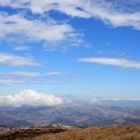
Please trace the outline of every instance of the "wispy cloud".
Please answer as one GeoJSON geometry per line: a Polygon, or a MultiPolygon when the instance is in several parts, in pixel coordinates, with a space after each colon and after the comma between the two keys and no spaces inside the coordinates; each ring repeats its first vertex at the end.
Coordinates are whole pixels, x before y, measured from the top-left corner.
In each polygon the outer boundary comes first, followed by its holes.
{"type": "Polygon", "coordinates": [[[45,75],[39,72],[23,71],[11,71],[9,72],[0,72],[0,86],[3,86],[17,84],[23,84],[27,83],[31,82],[29,83],[34,83],[41,78],[45,76],[45,75]]]}
{"type": "MultiPolygon", "coordinates": [[[[59,0],[50,0],[52,1],[44,0],[39,1],[33,0],[27,0],[23,1],[19,0],[14,1],[10,0],[0,0],[0,6],[14,8],[12,9],[17,9],[21,12],[9,13],[8,10],[3,10],[5,11],[0,13],[0,39],[5,41],[11,40],[15,42],[19,42],[19,40],[23,42],[22,45],[26,45],[25,41],[26,42],[41,42],[40,46],[42,46],[48,50],[54,50],[58,49],[58,45],[60,50],[66,51],[68,48],[73,47],[81,46],[82,45],[87,46],[88,43],[84,41],[83,32],[78,30],[72,26],[70,22],[67,19],[67,23],[64,19],[58,21],[50,15],[50,11],[57,11],[67,15],[70,17],[75,17],[87,19],[88,18],[94,18],[102,20],[106,24],[110,26],[115,27],[129,26],[134,28],[140,30],[140,14],[139,10],[134,10],[138,2],[135,0],[133,2],[129,0],[128,3],[133,6],[131,10],[126,6],[125,2],[121,3],[118,0],[117,2],[104,0],[100,1],[94,0],[93,1],[89,0],[77,0],[71,1],[59,0]],[[32,15],[26,15],[30,10],[32,15]]],[[[25,50],[27,47],[14,47],[18,51],[25,50]]]]}
{"type": "Polygon", "coordinates": [[[21,84],[25,83],[25,80],[21,79],[23,80],[19,79],[21,80],[17,79],[5,78],[1,78],[0,81],[0,86],[2,86],[14,84],[21,84]]]}
{"type": "Polygon", "coordinates": [[[14,50],[19,51],[26,51],[32,48],[29,46],[18,46],[14,48],[14,50]]]}
{"type": "Polygon", "coordinates": [[[27,0],[23,2],[23,1],[18,0],[14,2],[10,0],[5,0],[7,1],[0,0],[1,5],[4,6],[8,6],[16,8],[23,8],[31,10],[34,13],[43,14],[51,10],[56,10],[66,14],[74,17],[91,18],[96,18],[100,19],[106,23],[115,26],[131,26],[135,28],[140,29],[140,14],[139,10],[133,10],[137,8],[134,8],[135,4],[136,6],[138,2],[137,0],[131,1],[127,1],[127,5],[125,2],[120,3],[119,1],[110,1],[104,0],[100,1],[94,0],[93,1],[89,0],[78,0],[70,1],[58,0],[60,1],[54,0],[49,1],[43,0],[41,1],[27,0]],[[132,7],[130,8],[129,6],[129,8],[126,6],[130,4],[132,7]]]}
{"type": "Polygon", "coordinates": [[[15,66],[37,66],[41,65],[32,58],[31,57],[27,57],[19,56],[7,53],[0,53],[0,65],[4,65],[15,66]]]}
{"type": "Polygon", "coordinates": [[[28,78],[33,78],[40,77],[42,74],[38,72],[34,72],[24,71],[16,71],[12,72],[0,72],[0,75],[7,76],[20,76],[21,77],[22,76],[28,78]]]}
{"type": "Polygon", "coordinates": [[[140,69],[140,62],[126,59],[122,58],[112,58],[98,57],[89,57],[85,58],[81,58],[77,60],[81,62],[92,63],[101,64],[105,65],[109,65],[121,67],[130,68],[135,68],[140,69]]]}
{"type": "Polygon", "coordinates": [[[51,84],[58,83],[56,84],[60,83],[58,84],[66,83],[70,83],[72,80],[74,83],[75,78],[71,76],[73,74],[69,72],[59,71],[38,72],[28,71],[9,71],[5,72],[1,71],[0,74],[0,86],[4,86],[18,84],[30,84],[28,83],[33,84],[51,84]]]}
{"type": "Polygon", "coordinates": [[[64,103],[63,99],[60,98],[50,94],[43,93],[37,92],[33,90],[29,89],[25,90],[24,90],[19,93],[20,94],[10,95],[4,96],[0,96],[0,105],[3,106],[51,106],[62,105],[64,103]]]}
{"type": "Polygon", "coordinates": [[[49,76],[54,76],[58,75],[63,74],[63,72],[57,71],[50,71],[46,74],[49,76]]]}
{"type": "Polygon", "coordinates": [[[42,22],[44,21],[33,19],[35,20],[30,20],[22,16],[17,14],[13,15],[9,15],[5,13],[1,13],[0,16],[0,38],[4,38],[11,35],[15,37],[17,34],[19,38],[20,36],[31,40],[39,41],[43,41],[54,42],[66,40],[71,37],[74,36],[74,29],[69,25],[65,23],[57,23],[51,20],[47,22],[42,22]]]}

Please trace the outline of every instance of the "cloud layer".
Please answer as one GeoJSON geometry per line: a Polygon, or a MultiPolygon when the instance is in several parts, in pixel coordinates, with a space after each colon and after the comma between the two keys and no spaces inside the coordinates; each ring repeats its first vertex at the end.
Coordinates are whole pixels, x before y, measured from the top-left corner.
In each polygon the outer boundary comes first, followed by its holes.
{"type": "Polygon", "coordinates": [[[140,62],[130,60],[121,58],[112,58],[98,57],[89,57],[85,58],[80,58],[78,61],[82,62],[93,63],[106,65],[110,65],[115,66],[129,68],[136,68],[140,69],[140,62]]]}
{"type": "Polygon", "coordinates": [[[43,0],[39,1],[35,0],[25,0],[24,2],[19,0],[14,1],[14,2],[11,0],[4,0],[6,1],[0,0],[0,4],[3,6],[7,6],[15,8],[23,8],[28,9],[32,11],[32,13],[42,14],[42,15],[46,12],[48,12],[52,10],[55,10],[63,13],[73,17],[92,18],[97,18],[103,21],[108,24],[115,26],[131,26],[135,28],[140,29],[140,14],[139,10],[134,10],[137,9],[132,6],[137,6],[137,0],[132,1],[128,1],[127,4],[123,1],[121,3],[118,1],[110,1],[104,0],[100,1],[94,0],[77,0],[71,1],[59,0],[43,0]],[[127,7],[127,5],[131,5],[131,7],[127,7]]]}
{"type": "Polygon", "coordinates": [[[120,1],[112,1],[104,0],[100,1],[96,0],[76,0],[72,1],[60,0],[40,0],[42,1],[34,0],[23,0],[25,1],[18,0],[12,1],[14,0],[0,0],[0,7],[6,7],[10,8],[15,12],[9,12],[9,10],[1,10],[0,15],[0,40],[13,41],[14,43],[21,42],[21,47],[15,47],[15,50],[22,50],[26,51],[27,47],[25,47],[27,42],[40,42],[42,46],[49,50],[55,50],[57,45],[61,49],[67,50],[67,47],[77,46],[81,46],[82,43],[85,47],[88,42],[85,42],[83,38],[83,32],[76,29],[72,26],[70,21],[71,17],[81,18],[85,19],[92,18],[101,20],[107,25],[115,27],[120,27],[125,26],[132,27],[136,29],[140,30],[140,10],[136,8],[138,4],[138,0],[130,1],[130,0],[126,3],[124,0],[120,1]],[[53,10],[57,14],[64,14],[66,18],[57,20],[50,14],[53,10]],[[131,8],[126,6],[131,5],[131,8]],[[56,44],[61,42],[61,45],[56,44]]]}
{"type": "Polygon", "coordinates": [[[24,90],[19,93],[20,94],[10,95],[4,96],[0,96],[0,105],[3,106],[49,106],[62,105],[64,103],[63,99],[60,98],[53,95],[42,93],[40,93],[30,89],[26,90],[24,90]]]}

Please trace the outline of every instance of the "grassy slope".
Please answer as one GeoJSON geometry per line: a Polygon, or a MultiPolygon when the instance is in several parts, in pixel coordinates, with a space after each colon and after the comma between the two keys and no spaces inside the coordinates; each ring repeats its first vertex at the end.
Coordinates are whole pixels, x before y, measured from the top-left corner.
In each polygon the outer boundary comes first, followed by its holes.
{"type": "Polygon", "coordinates": [[[109,127],[111,126],[103,127],[98,127],[82,129],[77,129],[64,132],[55,134],[46,134],[30,139],[31,140],[140,140],[140,126],[136,125],[132,125],[134,126],[115,126],[109,127]]]}

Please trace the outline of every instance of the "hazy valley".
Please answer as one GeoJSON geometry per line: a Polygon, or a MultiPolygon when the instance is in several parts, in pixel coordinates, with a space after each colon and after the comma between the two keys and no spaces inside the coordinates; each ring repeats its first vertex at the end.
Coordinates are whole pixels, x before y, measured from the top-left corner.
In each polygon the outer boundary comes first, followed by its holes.
{"type": "Polygon", "coordinates": [[[1,107],[0,110],[0,125],[2,125],[14,127],[22,127],[26,126],[43,125],[56,124],[60,124],[78,127],[83,127],[81,128],[92,126],[94,125],[99,126],[109,125],[120,124],[140,124],[140,101],[129,100],[124,100],[120,101],[120,100],[115,101],[111,100],[104,100],[106,101],[101,101],[97,103],[90,103],[86,101],[78,102],[78,103],[74,101],[68,104],[57,106],[47,106],[33,107],[29,106],[15,107],[1,107]]]}

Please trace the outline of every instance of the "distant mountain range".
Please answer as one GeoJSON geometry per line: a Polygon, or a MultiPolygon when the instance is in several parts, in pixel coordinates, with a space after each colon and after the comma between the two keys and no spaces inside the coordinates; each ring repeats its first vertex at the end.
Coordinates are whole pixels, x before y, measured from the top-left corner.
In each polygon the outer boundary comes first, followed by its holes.
{"type": "Polygon", "coordinates": [[[15,127],[19,127],[37,125],[59,124],[61,124],[79,127],[86,127],[95,125],[100,126],[108,125],[121,124],[140,124],[140,101],[138,100],[101,100],[101,101],[97,103],[93,102],[93,103],[87,101],[83,102],[73,102],[58,106],[47,106],[33,107],[29,106],[15,107],[0,107],[0,125],[10,126],[15,127]]]}

